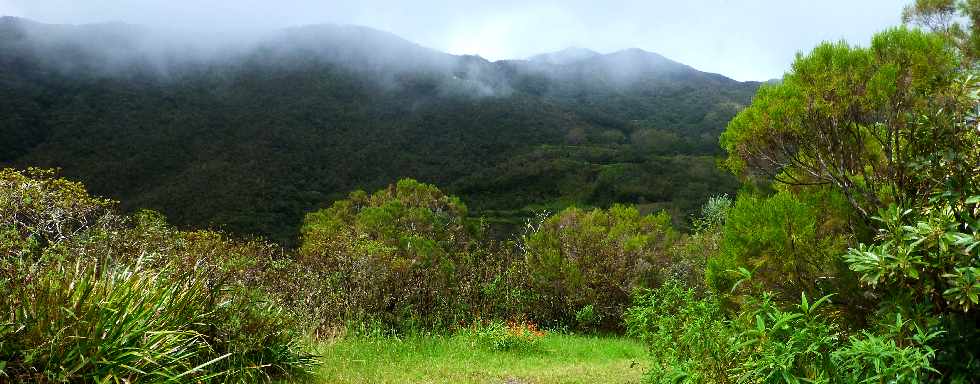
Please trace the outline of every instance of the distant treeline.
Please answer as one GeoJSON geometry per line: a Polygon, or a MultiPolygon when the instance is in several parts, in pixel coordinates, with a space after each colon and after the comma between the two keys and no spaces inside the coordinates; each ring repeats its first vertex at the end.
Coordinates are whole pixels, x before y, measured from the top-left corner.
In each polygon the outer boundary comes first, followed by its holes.
{"type": "Polygon", "coordinates": [[[6,17],[0,26],[0,165],[58,167],[65,176],[84,182],[93,192],[123,201],[123,209],[150,208],[161,211],[176,225],[186,227],[215,226],[238,233],[261,234],[282,243],[294,244],[303,213],[343,197],[351,189],[376,189],[407,176],[433,183],[467,200],[473,210],[495,222],[514,224],[540,210],[553,211],[572,204],[606,207],[614,203],[639,203],[644,210],[667,208],[681,226],[708,196],[735,192],[737,181],[714,165],[720,150],[716,139],[727,121],[746,105],[758,85],[704,73],[649,52],[630,50],[559,65],[533,61],[489,62],[478,57],[453,56],[422,48],[391,35],[363,28],[322,26],[290,30],[254,49],[211,60],[148,59],[138,55],[139,30],[112,25],[78,27],[45,25],[6,17]]]}

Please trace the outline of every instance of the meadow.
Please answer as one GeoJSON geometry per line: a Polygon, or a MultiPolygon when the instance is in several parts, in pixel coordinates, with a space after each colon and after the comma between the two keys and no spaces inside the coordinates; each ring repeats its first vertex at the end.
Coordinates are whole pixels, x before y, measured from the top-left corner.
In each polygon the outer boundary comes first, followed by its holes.
{"type": "Polygon", "coordinates": [[[601,337],[566,334],[551,334],[543,337],[532,350],[495,350],[463,335],[446,336],[442,335],[376,338],[349,338],[318,343],[314,350],[323,357],[323,367],[316,372],[316,382],[353,384],[368,383],[454,383],[468,384],[487,383],[537,384],[578,383],[585,384],[640,383],[646,367],[646,350],[640,342],[620,337],[601,337]]]}

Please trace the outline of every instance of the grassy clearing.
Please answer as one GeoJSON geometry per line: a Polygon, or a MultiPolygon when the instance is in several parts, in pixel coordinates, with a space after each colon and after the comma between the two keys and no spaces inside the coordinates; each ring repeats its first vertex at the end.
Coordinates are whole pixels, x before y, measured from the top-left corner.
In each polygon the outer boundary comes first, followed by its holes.
{"type": "Polygon", "coordinates": [[[354,338],[325,342],[317,346],[317,353],[323,356],[323,367],[317,376],[323,383],[498,383],[519,384],[582,383],[594,384],[613,383],[638,383],[646,367],[646,351],[640,342],[622,338],[550,334],[542,339],[533,351],[496,351],[481,345],[469,338],[458,336],[420,336],[401,339],[383,338],[354,338]]]}

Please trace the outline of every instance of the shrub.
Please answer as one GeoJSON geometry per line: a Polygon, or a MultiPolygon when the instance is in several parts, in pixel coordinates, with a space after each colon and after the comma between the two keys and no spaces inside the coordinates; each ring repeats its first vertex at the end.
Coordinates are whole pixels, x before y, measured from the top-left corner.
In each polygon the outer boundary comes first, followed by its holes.
{"type": "Polygon", "coordinates": [[[670,249],[670,261],[661,266],[660,273],[666,281],[671,280],[693,289],[699,293],[705,293],[708,289],[707,280],[705,274],[709,261],[718,259],[723,239],[723,230],[726,218],[733,204],[731,199],[724,195],[710,198],[702,207],[699,216],[692,218],[694,232],[679,237],[670,249]]]}
{"type": "Polygon", "coordinates": [[[844,257],[849,267],[860,275],[860,281],[870,289],[869,293],[881,298],[879,311],[911,320],[916,329],[925,329],[937,333],[937,337],[930,338],[928,346],[936,351],[935,367],[955,379],[977,377],[980,373],[980,357],[972,346],[980,343],[980,318],[976,311],[980,286],[977,276],[980,265],[980,197],[950,195],[936,197],[933,204],[915,209],[903,209],[893,205],[874,218],[881,224],[875,242],[871,244],[861,244],[851,249],[844,257]]]}
{"type": "Polygon", "coordinates": [[[676,236],[670,225],[670,218],[665,212],[655,215],[642,215],[633,207],[615,206],[607,210],[586,211],[575,208],[570,208],[548,218],[522,236],[520,243],[525,259],[531,293],[529,307],[534,309],[535,320],[555,326],[565,325],[574,326],[576,312],[590,305],[602,329],[620,329],[623,311],[629,304],[632,291],[650,281],[656,271],[652,266],[668,262],[667,249],[676,236]]]}
{"type": "Polygon", "coordinates": [[[103,219],[110,215],[114,205],[112,201],[88,195],[83,184],[55,177],[54,171],[31,168],[24,172],[8,168],[0,170],[0,217],[7,240],[0,251],[7,254],[18,249],[7,248],[14,244],[11,237],[18,237],[22,240],[19,244],[30,243],[35,250],[67,240],[91,227],[106,223],[103,219]]]}
{"type": "Polygon", "coordinates": [[[841,383],[858,383],[867,384],[884,382],[900,384],[915,384],[927,381],[927,375],[936,372],[931,363],[935,356],[934,350],[923,343],[929,338],[920,339],[921,343],[916,343],[909,345],[900,345],[894,338],[886,336],[878,336],[863,331],[861,335],[850,338],[847,345],[833,353],[833,360],[837,368],[841,383]]]}
{"type": "Polygon", "coordinates": [[[597,327],[601,324],[602,318],[600,314],[596,312],[594,305],[590,304],[578,310],[575,314],[575,322],[578,330],[588,332],[595,331],[597,327]]]}
{"type": "Polygon", "coordinates": [[[300,252],[304,270],[320,283],[319,292],[307,296],[314,312],[324,316],[324,326],[341,324],[351,321],[378,321],[394,329],[429,328],[446,328],[469,322],[477,315],[494,310],[486,295],[499,290],[499,278],[507,269],[509,254],[478,243],[479,229],[466,224],[466,207],[455,197],[446,195],[433,186],[405,178],[394,185],[370,195],[359,191],[350,194],[349,199],[336,202],[329,208],[308,214],[304,222],[300,252]]]}
{"type": "Polygon", "coordinates": [[[805,294],[795,309],[783,309],[773,302],[770,295],[766,294],[759,299],[748,301],[749,310],[744,311],[736,322],[738,350],[736,359],[741,363],[732,370],[737,376],[739,382],[768,383],[829,382],[833,379],[834,367],[830,356],[839,339],[839,333],[835,325],[819,314],[818,310],[830,297],[824,297],[810,304],[805,294]]]}
{"type": "Polygon", "coordinates": [[[791,301],[803,291],[812,296],[835,291],[832,287],[821,286],[822,282],[832,281],[839,285],[842,267],[838,255],[844,251],[848,237],[846,208],[839,195],[828,191],[812,191],[797,193],[782,191],[770,197],[758,197],[744,194],[739,196],[733,208],[728,212],[723,231],[723,237],[718,256],[708,260],[706,274],[709,286],[721,293],[728,293],[741,276],[734,272],[740,267],[753,271],[754,282],[762,287],[756,292],[771,291],[778,293],[777,299],[791,301]]]}
{"type": "Polygon", "coordinates": [[[540,342],[547,334],[543,331],[539,330],[537,326],[533,323],[521,321],[512,321],[506,322],[495,320],[481,326],[477,326],[469,331],[471,336],[479,344],[492,350],[528,352],[535,350],[540,342]]]}
{"type": "Polygon", "coordinates": [[[822,304],[829,300],[829,295],[810,304],[805,294],[798,305],[788,309],[780,309],[766,294],[760,300],[749,300],[752,309],[743,313],[734,325],[739,331],[737,360],[742,362],[732,370],[739,382],[760,382],[773,383],[796,382],[837,383],[916,383],[929,381],[929,374],[935,372],[932,366],[934,350],[926,344],[938,333],[929,333],[916,326],[914,334],[906,335],[904,331],[911,323],[902,321],[900,316],[888,331],[877,335],[866,330],[848,337],[830,320],[829,313],[822,304]]]}
{"type": "Polygon", "coordinates": [[[926,381],[935,370],[932,364],[936,353],[928,344],[939,333],[926,331],[909,321],[902,321],[900,316],[882,332],[876,334],[866,330],[848,338],[834,322],[826,305],[828,296],[811,303],[804,294],[798,304],[783,309],[769,294],[743,298],[744,308],[735,319],[727,320],[717,300],[711,297],[698,298],[693,290],[672,281],[657,289],[639,293],[625,316],[628,334],[645,342],[650,350],[652,362],[646,381],[652,383],[803,383],[916,383],[926,381]]]}
{"type": "Polygon", "coordinates": [[[0,302],[0,375],[19,381],[124,381],[157,382],[255,381],[304,374],[316,360],[298,347],[299,336],[290,320],[263,289],[264,280],[254,272],[259,264],[271,262],[257,242],[245,243],[229,240],[214,232],[179,232],[168,226],[159,214],[144,211],[131,218],[115,214],[112,203],[89,196],[79,184],[57,179],[49,172],[3,170],[0,192],[2,240],[0,294],[11,299],[0,302]],[[42,204],[23,203],[40,198],[49,200],[42,204]]]}
{"type": "Polygon", "coordinates": [[[654,383],[715,383],[726,382],[733,362],[729,357],[734,349],[730,342],[732,332],[725,319],[717,300],[712,297],[697,297],[694,289],[684,288],[678,281],[670,280],[655,290],[639,291],[634,298],[633,305],[625,312],[624,319],[628,335],[642,341],[649,347],[652,363],[645,382],[654,383]]]}

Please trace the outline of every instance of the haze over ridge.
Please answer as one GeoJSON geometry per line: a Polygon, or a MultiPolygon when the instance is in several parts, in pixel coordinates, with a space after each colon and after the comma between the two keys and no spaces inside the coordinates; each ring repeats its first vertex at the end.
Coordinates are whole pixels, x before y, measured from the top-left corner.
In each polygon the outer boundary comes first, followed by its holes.
{"type": "Polygon", "coordinates": [[[873,32],[898,24],[897,14],[903,3],[891,0],[853,2],[833,1],[751,1],[651,2],[623,1],[598,7],[588,1],[512,1],[492,2],[426,0],[408,3],[379,0],[365,0],[356,4],[332,1],[295,0],[272,3],[257,1],[212,1],[202,4],[198,2],[151,0],[132,1],[108,0],[93,5],[67,0],[0,0],[0,14],[21,16],[44,22],[77,24],[115,20],[187,31],[199,31],[208,38],[220,38],[247,32],[274,30],[294,26],[328,23],[362,25],[390,32],[427,47],[455,54],[475,54],[490,60],[524,58],[573,46],[608,52],[634,47],[661,54],[704,71],[718,73],[740,80],[765,80],[781,76],[797,51],[825,40],[845,39],[855,43],[865,43],[873,32]]]}

